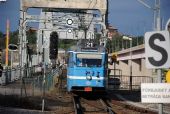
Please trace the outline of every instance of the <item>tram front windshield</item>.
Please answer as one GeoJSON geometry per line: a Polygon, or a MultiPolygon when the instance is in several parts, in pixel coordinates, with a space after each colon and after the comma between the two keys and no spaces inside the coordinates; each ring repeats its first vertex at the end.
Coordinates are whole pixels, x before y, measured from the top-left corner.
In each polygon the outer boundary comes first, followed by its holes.
{"type": "Polygon", "coordinates": [[[102,65],[102,54],[94,54],[80,53],[82,54],[77,54],[76,61],[76,65],[79,67],[101,67],[102,65]]]}

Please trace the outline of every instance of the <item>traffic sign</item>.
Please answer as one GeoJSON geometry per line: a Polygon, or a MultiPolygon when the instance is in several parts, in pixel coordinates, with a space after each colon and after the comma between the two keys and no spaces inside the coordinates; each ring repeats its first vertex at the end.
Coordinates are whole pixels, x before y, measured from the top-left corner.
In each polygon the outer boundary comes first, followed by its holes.
{"type": "Polygon", "coordinates": [[[170,84],[166,83],[142,83],[141,86],[141,99],[142,103],[170,103],[170,84]]]}
{"type": "Polygon", "coordinates": [[[170,37],[169,31],[154,31],[150,32],[146,32],[145,35],[145,53],[146,67],[149,68],[169,68],[170,66],[170,37]]]}

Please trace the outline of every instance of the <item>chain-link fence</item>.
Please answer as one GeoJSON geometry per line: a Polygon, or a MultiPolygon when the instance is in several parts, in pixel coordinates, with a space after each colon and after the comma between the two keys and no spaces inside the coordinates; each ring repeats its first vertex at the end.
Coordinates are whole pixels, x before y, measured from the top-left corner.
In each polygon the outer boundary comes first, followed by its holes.
{"type": "Polygon", "coordinates": [[[2,75],[0,78],[0,87],[1,91],[0,94],[11,95],[11,94],[14,95],[31,96],[38,95],[42,94],[43,90],[43,88],[46,92],[51,90],[54,86],[56,82],[54,82],[56,77],[58,77],[60,72],[58,71],[60,70],[59,68],[53,69],[51,69],[48,65],[44,67],[39,66],[35,66],[26,68],[27,67],[23,68],[18,67],[10,69],[9,68],[5,68],[2,73],[2,75]]]}

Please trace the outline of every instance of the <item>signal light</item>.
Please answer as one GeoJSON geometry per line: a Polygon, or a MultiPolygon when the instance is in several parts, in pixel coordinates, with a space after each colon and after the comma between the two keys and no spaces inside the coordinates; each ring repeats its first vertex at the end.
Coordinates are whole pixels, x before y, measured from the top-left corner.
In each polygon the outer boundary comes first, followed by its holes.
{"type": "Polygon", "coordinates": [[[50,59],[56,59],[58,54],[58,33],[56,32],[52,32],[50,35],[50,59]]]}
{"type": "Polygon", "coordinates": [[[109,62],[110,65],[113,65],[113,62],[117,62],[117,54],[113,53],[112,54],[110,57],[109,62]]]}
{"type": "Polygon", "coordinates": [[[14,51],[18,49],[18,47],[14,44],[9,44],[8,47],[9,49],[14,51]]]}
{"type": "Polygon", "coordinates": [[[166,74],[166,82],[169,83],[170,83],[170,70],[168,70],[166,74]]]}
{"type": "Polygon", "coordinates": [[[52,61],[52,59],[56,59],[58,54],[58,33],[54,31],[54,33],[53,31],[50,35],[50,48],[49,46],[50,50],[49,57],[52,61]]]}
{"type": "Polygon", "coordinates": [[[72,33],[72,29],[68,29],[68,33],[72,33]]]}
{"type": "Polygon", "coordinates": [[[67,19],[67,23],[68,25],[72,25],[73,24],[73,20],[71,19],[67,19]]]}
{"type": "Polygon", "coordinates": [[[113,53],[111,59],[112,57],[113,62],[116,62],[117,60],[117,54],[113,53]]]}

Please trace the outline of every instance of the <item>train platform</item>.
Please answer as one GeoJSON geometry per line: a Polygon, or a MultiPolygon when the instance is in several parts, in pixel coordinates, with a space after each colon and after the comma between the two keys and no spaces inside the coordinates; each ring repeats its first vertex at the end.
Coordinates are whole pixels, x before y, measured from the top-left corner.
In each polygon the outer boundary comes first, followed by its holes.
{"type": "MultiPolygon", "coordinates": [[[[116,98],[120,99],[121,102],[137,107],[145,109],[148,109],[155,112],[158,112],[158,104],[145,103],[141,103],[141,92],[139,91],[122,90],[110,90],[112,91],[108,91],[109,95],[111,95],[111,99],[116,99],[112,97],[118,97],[116,98]]],[[[170,104],[163,104],[163,108],[164,114],[170,114],[170,104]]]]}

